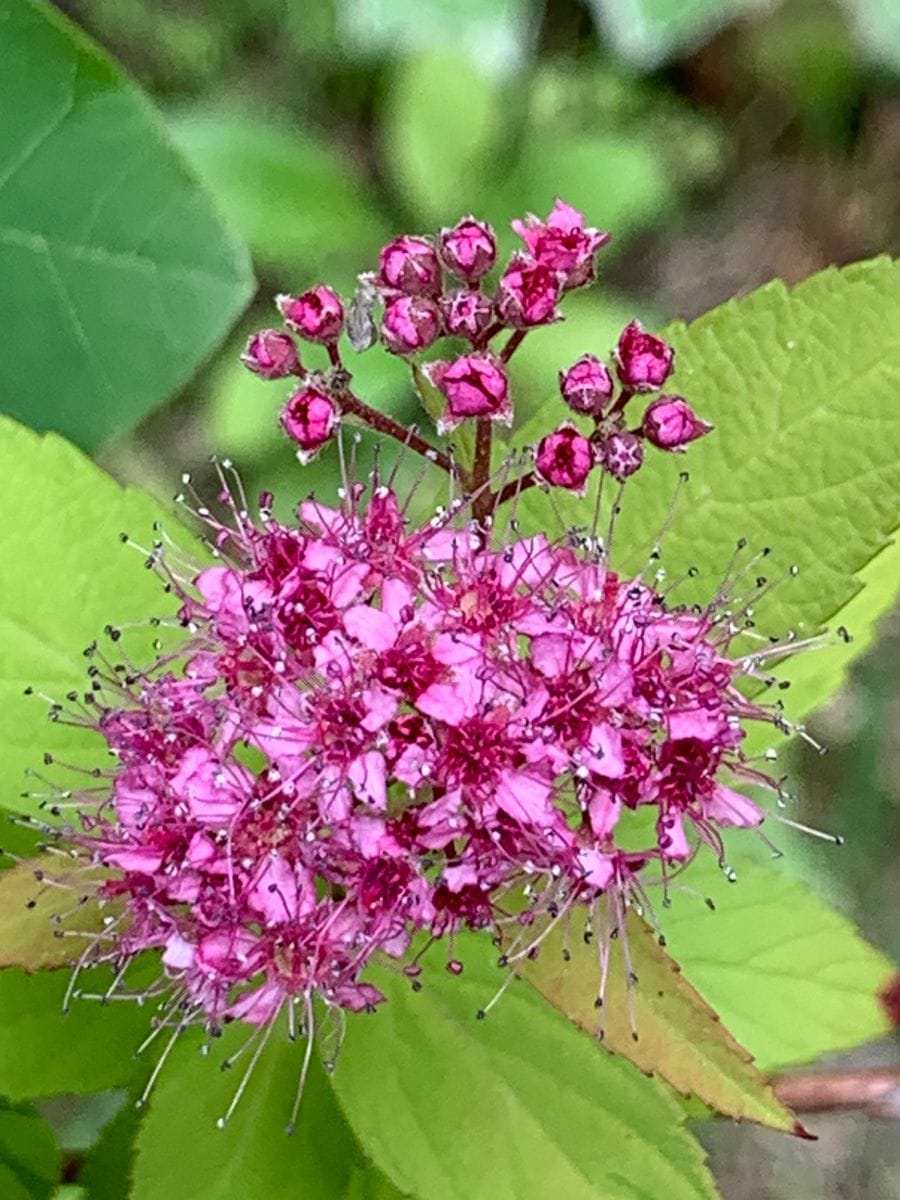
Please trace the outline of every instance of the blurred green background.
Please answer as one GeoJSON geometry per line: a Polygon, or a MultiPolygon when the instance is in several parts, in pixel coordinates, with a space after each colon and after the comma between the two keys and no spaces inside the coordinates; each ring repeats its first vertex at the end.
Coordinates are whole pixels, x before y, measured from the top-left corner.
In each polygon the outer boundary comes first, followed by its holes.
{"type": "MultiPolygon", "coordinates": [[[[900,0],[584,0],[67,0],[57,5],[125,65],[160,106],[178,145],[252,251],[260,290],[237,330],[183,392],[134,431],[104,444],[98,458],[112,473],[168,496],[181,469],[201,470],[211,450],[234,457],[250,489],[271,488],[290,501],[313,486],[327,486],[335,465],[326,457],[302,477],[274,425],[280,392],[244,372],[237,358],[249,330],[271,322],[273,294],[327,280],[347,292],[387,238],[399,232],[429,232],[471,210],[494,221],[511,248],[507,220],[529,209],[546,214],[557,192],[614,234],[597,287],[570,303],[566,322],[523,348],[520,375],[527,404],[551,394],[556,368],[585,350],[606,353],[622,323],[635,314],[656,325],[676,316],[688,318],[777,276],[792,283],[827,265],[900,250],[900,0]]],[[[833,749],[827,758],[796,752],[807,818],[848,836],[842,851],[791,838],[786,869],[801,871],[855,917],[872,940],[900,953],[900,794],[896,770],[900,757],[900,619],[887,620],[879,649],[860,664],[843,694],[816,720],[816,731],[833,749]]],[[[815,1146],[725,1125],[700,1127],[727,1200],[811,1200],[815,1197],[887,1199],[900,1196],[896,1125],[840,1116],[816,1123],[822,1140],[815,1146]]],[[[402,364],[377,353],[358,359],[357,388],[376,403],[412,419],[413,400],[402,364]]],[[[896,1048],[883,1044],[854,1061],[897,1062],[896,1048]]]]}

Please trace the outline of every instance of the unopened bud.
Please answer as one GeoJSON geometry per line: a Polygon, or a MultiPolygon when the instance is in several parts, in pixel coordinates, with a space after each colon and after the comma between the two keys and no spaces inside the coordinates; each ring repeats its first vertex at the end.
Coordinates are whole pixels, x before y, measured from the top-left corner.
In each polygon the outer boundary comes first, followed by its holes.
{"type": "Polygon", "coordinates": [[[439,242],[440,255],[448,270],[464,281],[474,283],[481,279],[493,266],[496,256],[496,243],[493,231],[490,225],[471,216],[463,217],[451,230],[446,228],[441,231],[439,242]]]}
{"type": "Polygon", "coordinates": [[[604,363],[592,355],[586,354],[566,370],[560,373],[560,388],[563,398],[568,406],[576,413],[598,417],[613,396],[613,381],[608,368],[604,363]]]}
{"type": "Polygon", "coordinates": [[[297,296],[281,295],[276,298],[277,305],[285,320],[286,324],[306,340],[325,344],[335,342],[344,328],[344,309],[340,298],[334,290],[326,286],[318,286],[297,296]]]}
{"type": "Polygon", "coordinates": [[[663,450],[676,451],[683,449],[686,445],[710,432],[714,426],[699,418],[683,398],[676,395],[664,395],[653,401],[648,407],[644,415],[642,429],[645,436],[652,444],[663,450]]]}
{"type": "Polygon", "coordinates": [[[560,316],[556,307],[562,291],[561,275],[542,264],[535,264],[520,256],[515,256],[498,283],[496,306],[498,315],[506,324],[515,328],[527,328],[556,321],[560,316]]]}
{"type": "Polygon", "coordinates": [[[250,371],[264,379],[271,380],[303,373],[293,338],[282,330],[274,329],[266,329],[252,334],[240,359],[250,371]]]}
{"type": "Polygon", "coordinates": [[[619,378],[625,386],[636,392],[652,391],[662,386],[672,370],[674,351],[665,341],[644,331],[640,323],[635,319],[624,329],[614,352],[619,378]]]}
{"type": "Polygon", "coordinates": [[[388,300],[384,312],[381,329],[382,340],[387,349],[395,354],[404,355],[414,354],[425,349],[433,343],[439,332],[440,316],[437,306],[430,300],[422,296],[401,295],[388,300]]]}
{"type": "Polygon", "coordinates": [[[512,418],[507,376],[501,363],[490,354],[471,354],[462,356],[452,362],[434,362],[425,367],[426,376],[447,398],[447,406],[438,423],[438,431],[445,434],[466,418],[486,416],[509,424],[512,418]]]}
{"type": "Polygon", "coordinates": [[[626,431],[609,434],[600,447],[600,460],[605,470],[615,478],[621,481],[627,478],[638,470],[642,464],[644,455],[642,442],[636,435],[626,431]]]}
{"type": "Polygon", "coordinates": [[[582,493],[595,461],[593,449],[589,440],[572,425],[564,424],[554,432],[544,437],[538,447],[535,460],[536,473],[547,483],[582,493]]]}
{"type": "Polygon", "coordinates": [[[456,290],[442,297],[440,305],[443,316],[445,330],[449,335],[463,338],[473,341],[478,339],[489,327],[494,317],[493,304],[489,297],[478,291],[456,290]]]}
{"type": "Polygon", "coordinates": [[[380,253],[380,281],[384,286],[404,292],[409,295],[420,295],[435,297],[441,292],[441,271],[436,252],[431,242],[421,237],[405,235],[397,238],[385,246],[380,253]]]}
{"type": "Polygon", "coordinates": [[[302,463],[309,462],[331,438],[338,423],[338,410],[332,398],[315,386],[308,386],[300,388],[291,394],[281,413],[281,423],[285,432],[298,447],[298,457],[302,463]]]}

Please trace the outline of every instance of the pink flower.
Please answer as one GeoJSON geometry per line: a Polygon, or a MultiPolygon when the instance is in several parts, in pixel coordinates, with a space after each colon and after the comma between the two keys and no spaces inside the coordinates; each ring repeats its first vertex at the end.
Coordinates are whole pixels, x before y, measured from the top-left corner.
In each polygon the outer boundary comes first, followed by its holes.
{"type": "Polygon", "coordinates": [[[438,423],[439,432],[446,433],[468,418],[485,416],[506,423],[511,421],[512,415],[507,376],[500,361],[488,354],[468,354],[449,362],[440,361],[429,364],[426,370],[429,380],[447,397],[447,406],[438,423]]]}
{"type": "Polygon", "coordinates": [[[302,463],[310,461],[331,438],[338,424],[338,410],[333,400],[325,393],[314,385],[306,385],[291,394],[281,413],[281,423],[284,430],[298,448],[298,457],[302,463]]]}
{"type": "Polygon", "coordinates": [[[672,370],[674,355],[673,349],[661,339],[644,331],[640,323],[636,320],[630,323],[622,333],[614,353],[619,377],[624,386],[636,392],[656,391],[665,382],[672,370]]]}
{"type": "Polygon", "coordinates": [[[470,283],[476,282],[492,268],[496,257],[496,243],[491,226],[470,216],[461,219],[452,229],[446,228],[442,229],[439,240],[441,258],[448,269],[459,278],[470,283]]]}
{"type": "Polygon", "coordinates": [[[594,465],[594,456],[591,444],[572,424],[564,424],[553,433],[544,437],[539,444],[535,460],[536,469],[541,478],[551,485],[567,488],[579,493],[583,492],[589,474],[594,465]]]}
{"type": "Polygon", "coordinates": [[[410,355],[425,349],[436,339],[439,330],[440,316],[436,305],[425,297],[401,295],[388,300],[385,307],[381,331],[382,340],[389,351],[399,355],[410,355]]]}
{"type": "Polygon", "coordinates": [[[253,334],[250,338],[241,359],[245,366],[254,373],[267,380],[282,378],[303,373],[294,340],[283,331],[275,329],[266,329],[253,334]]]}
{"type": "Polygon", "coordinates": [[[441,269],[434,247],[426,238],[411,236],[401,236],[389,243],[381,250],[379,260],[381,282],[383,286],[409,294],[436,298],[441,289],[441,269]]]}
{"type": "Polygon", "coordinates": [[[598,417],[613,396],[613,381],[606,365],[594,356],[586,354],[565,371],[560,372],[560,388],[564,401],[576,413],[598,417]]]}
{"type": "Polygon", "coordinates": [[[498,284],[496,306],[499,317],[507,324],[516,328],[526,328],[559,320],[560,316],[556,306],[562,291],[562,276],[556,271],[540,263],[532,263],[524,257],[518,256],[512,259],[498,284]]]}
{"type": "Polygon", "coordinates": [[[599,458],[605,470],[615,478],[621,481],[633,474],[642,466],[644,454],[640,438],[628,431],[611,433],[602,443],[599,450],[599,458]]]}
{"type": "Polygon", "coordinates": [[[440,303],[446,331],[449,335],[465,338],[471,341],[477,340],[487,331],[493,320],[493,303],[490,298],[478,291],[456,290],[442,296],[440,303]]]}
{"type": "Polygon", "coordinates": [[[683,450],[687,444],[709,433],[714,426],[697,417],[686,401],[679,396],[665,395],[653,401],[648,407],[644,415],[642,426],[643,435],[654,445],[661,449],[672,451],[683,450]]]}
{"type": "Polygon", "coordinates": [[[332,289],[325,286],[318,286],[303,293],[299,296],[279,295],[275,301],[288,326],[305,339],[313,342],[331,343],[337,340],[343,330],[344,312],[340,296],[332,289]]]}
{"type": "Polygon", "coordinates": [[[563,273],[565,288],[579,287],[592,279],[594,274],[593,260],[595,252],[609,241],[611,235],[584,226],[584,215],[557,197],[552,211],[544,223],[531,213],[523,220],[514,220],[511,227],[522,238],[535,261],[550,270],[563,273]]]}

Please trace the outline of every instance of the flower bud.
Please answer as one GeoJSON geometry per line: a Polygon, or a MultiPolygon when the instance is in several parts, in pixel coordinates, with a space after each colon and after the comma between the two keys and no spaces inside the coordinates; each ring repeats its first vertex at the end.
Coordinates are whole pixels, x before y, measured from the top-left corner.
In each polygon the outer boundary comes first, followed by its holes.
{"type": "Polygon", "coordinates": [[[293,337],[281,330],[275,329],[265,329],[252,334],[240,359],[250,371],[264,379],[271,380],[303,373],[293,337]]]}
{"type": "Polygon", "coordinates": [[[290,395],[281,413],[281,423],[285,432],[298,447],[297,456],[303,464],[310,461],[333,435],[338,422],[338,410],[332,398],[315,386],[310,385],[298,389],[290,395]]]}
{"type": "Polygon", "coordinates": [[[433,343],[439,331],[440,315],[437,306],[430,300],[421,296],[400,295],[388,300],[384,312],[381,330],[382,341],[390,352],[400,355],[413,354],[425,349],[433,343]]]}
{"type": "Polygon", "coordinates": [[[635,434],[625,431],[610,434],[601,445],[599,458],[606,471],[621,482],[638,470],[642,464],[644,455],[642,442],[635,434]]]}
{"type": "Polygon", "coordinates": [[[491,226],[471,216],[463,217],[452,229],[442,228],[439,240],[440,255],[448,270],[461,279],[470,283],[478,282],[492,267],[496,257],[496,242],[491,226]]]}
{"type": "Polygon", "coordinates": [[[344,309],[340,298],[334,290],[326,286],[318,286],[303,293],[299,296],[279,295],[276,299],[276,303],[287,325],[306,340],[325,344],[335,342],[344,328],[344,309]]]}
{"type": "Polygon", "coordinates": [[[535,461],[536,472],[547,483],[582,493],[589,474],[595,462],[592,444],[573,425],[566,423],[542,439],[538,446],[535,461]]]}
{"type": "Polygon", "coordinates": [[[552,322],[561,318],[555,306],[561,294],[561,275],[542,265],[530,262],[522,256],[514,256],[499,282],[496,303],[496,308],[499,316],[506,324],[515,328],[526,328],[552,322]]]}
{"type": "Polygon", "coordinates": [[[452,362],[438,361],[425,366],[426,377],[447,397],[447,407],[438,422],[438,433],[446,433],[467,418],[484,416],[507,423],[511,423],[512,413],[507,377],[503,365],[493,356],[486,354],[471,354],[462,356],[452,362]]]}
{"type": "Polygon", "coordinates": [[[471,340],[477,340],[489,327],[493,318],[493,304],[489,297],[478,291],[457,290],[449,293],[441,298],[440,305],[447,334],[471,340]]]}
{"type": "Polygon", "coordinates": [[[564,401],[574,411],[581,414],[598,417],[613,395],[613,381],[607,366],[594,356],[586,354],[565,371],[560,372],[560,388],[564,401]]]}
{"type": "Polygon", "coordinates": [[[584,215],[557,197],[552,211],[545,222],[530,213],[524,221],[514,220],[511,227],[522,238],[535,261],[553,271],[562,272],[565,289],[581,286],[594,278],[594,253],[609,241],[610,234],[584,226],[584,215]]]}
{"type": "Polygon", "coordinates": [[[663,395],[651,403],[644,414],[642,430],[647,440],[660,449],[671,451],[681,451],[688,443],[701,437],[710,432],[714,426],[696,416],[688,404],[682,397],[675,395],[663,395]]]}
{"type": "Polygon", "coordinates": [[[380,281],[384,286],[404,292],[409,295],[421,295],[436,297],[441,292],[441,269],[434,247],[426,238],[406,235],[397,238],[385,246],[381,251],[379,259],[380,271],[380,281]]]}
{"type": "Polygon", "coordinates": [[[613,353],[616,363],[619,377],[623,385],[637,392],[653,391],[662,386],[672,370],[674,351],[665,341],[644,331],[640,322],[634,320],[625,328],[613,353]]]}

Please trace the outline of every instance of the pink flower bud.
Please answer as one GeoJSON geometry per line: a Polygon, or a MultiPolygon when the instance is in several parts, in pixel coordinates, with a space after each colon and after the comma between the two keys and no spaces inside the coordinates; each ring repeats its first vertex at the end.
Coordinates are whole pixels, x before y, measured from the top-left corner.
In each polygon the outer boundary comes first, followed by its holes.
{"type": "Polygon", "coordinates": [[[467,418],[485,416],[509,424],[513,418],[505,369],[497,359],[487,354],[471,354],[462,356],[452,362],[439,361],[429,364],[425,369],[428,378],[447,397],[447,406],[438,423],[438,432],[446,433],[467,418]]]}
{"type": "Polygon", "coordinates": [[[688,443],[701,437],[710,432],[713,427],[710,423],[698,418],[686,401],[680,396],[672,395],[662,395],[649,405],[644,415],[642,429],[645,436],[652,444],[663,450],[674,451],[682,450],[688,443]]]}
{"type": "Polygon", "coordinates": [[[475,341],[489,328],[493,318],[493,304],[489,297],[478,291],[456,290],[442,297],[440,303],[446,331],[449,335],[475,341]]]}
{"type": "Polygon", "coordinates": [[[435,297],[441,292],[441,269],[434,247],[426,238],[406,235],[399,237],[385,246],[380,253],[380,280],[383,285],[409,294],[435,297]]]}
{"type": "Polygon", "coordinates": [[[561,317],[556,308],[562,288],[560,275],[544,265],[531,263],[522,256],[514,256],[499,282],[496,303],[497,313],[505,323],[516,328],[526,328],[556,321],[561,317]]]}
{"type": "Polygon", "coordinates": [[[522,238],[535,261],[553,271],[562,272],[566,289],[583,285],[594,277],[594,253],[609,241],[610,234],[584,226],[584,215],[557,197],[553,210],[544,223],[531,213],[523,220],[513,220],[512,227],[522,238]]]}
{"type": "Polygon", "coordinates": [[[299,296],[279,295],[276,299],[276,303],[285,320],[286,324],[306,340],[326,344],[336,341],[344,327],[344,312],[341,300],[335,291],[325,286],[318,286],[303,293],[299,296]]]}
{"type": "Polygon", "coordinates": [[[421,296],[400,295],[388,300],[384,312],[381,331],[382,340],[389,351],[399,355],[414,354],[429,347],[437,336],[440,324],[440,316],[437,306],[430,300],[421,296]]]}
{"type": "Polygon", "coordinates": [[[305,463],[311,460],[332,436],[338,422],[338,411],[333,399],[316,387],[311,385],[300,388],[291,394],[281,413],[281,424],[287,434],[298,447],[297,455],[301,462],[305,463]]]}
{"type": "Polygon", "coordinates": [[[271,380],[303,373],[293,338],[282,330],[274,329],[266,329],[252,334],[240,359],[250,371],[264,379],[271,380]]]}
{"type": "Polygon", "coordinates": [[[594,356],[586,354],[565,371],[560,372],[560,390],[567,405],[576,413],[598,417],[611,398],[613,391],[613,381],[606,365],[594,356]]]}
{"type": "Polygon", "coordinates": [[[572,425],[567,423],[542,439],[537,450],[535,464],[538,475],[549,484],[582,493],[589,474],[594,465],[594,454],[590,441],[572,425]]]}
{"type": "Polygon", "coordinates": [[[624,480],[638,470],[642,464],[644,455],[642,441],[634,434],[624,431],[611,434],[604,441],[600,449],[600,460],[607,472],[620,481],[624,480]]]}
{"type": "Polygon", "coordinates": [[[463,217],[453,229],[443,228],[439,240],[440,255],[445,265],[453,274],[467,282],[474,283],[487,273],[493,265],[496,257],[496,243],[491,226],[471,216],[463,217]]]}
{"type": "Polygon", "coordinates": [[[622,333],[614,354],[620,380],[626,387],[638,392],[652,391],[662,386],[672,370],[674,351],[666,342],[644,331],[639,321],[633,320],[622,333]]]}

